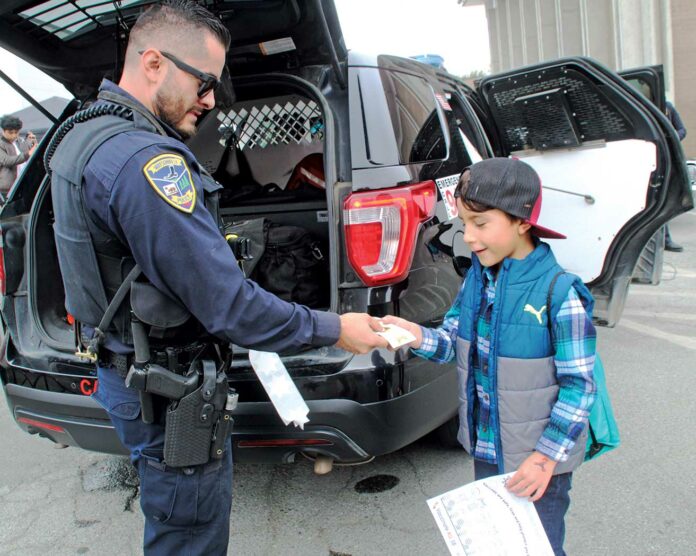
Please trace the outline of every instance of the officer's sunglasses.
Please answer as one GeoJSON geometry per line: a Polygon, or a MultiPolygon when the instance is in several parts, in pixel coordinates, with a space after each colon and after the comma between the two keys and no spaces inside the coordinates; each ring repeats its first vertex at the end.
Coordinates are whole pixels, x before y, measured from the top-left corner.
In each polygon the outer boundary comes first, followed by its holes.
{"type": "MultiPolygon", "coordinates": [[[[179,69],[195,77],[201,82],[196,95],[201,98],[208,94],[208,92],[217,90],[221,84],[220,80],[211,74],[203,72],[187,64],[168,52],[160,51],[163,56],[168,59],[179,69]]],[[[137,52],[142,55],[145,50],[137,52]]]]}

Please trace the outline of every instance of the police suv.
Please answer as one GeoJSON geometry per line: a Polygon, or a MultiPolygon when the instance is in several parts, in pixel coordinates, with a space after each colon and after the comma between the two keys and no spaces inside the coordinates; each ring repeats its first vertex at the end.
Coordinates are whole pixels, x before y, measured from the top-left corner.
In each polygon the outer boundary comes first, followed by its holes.
{"type": "MultiPolygon", "coordinates": [[[[612,326],[620,316],[634,267],[646,243],[667,220],[694,206],[678,137],[658,108],[615,74],[589,59],[567,58],[484,78],[475,90],[448,73],[413,60],[385,55],[362,55],[346,50],[332,1],[234,0],[206,3],[229,27],[234,41],[227,58],[236,97],[206,114],[189,146],[222,187],[221,210],[227,228],[258,219],[308,231],[321,246],[316,257],[325,267],[311,280],[299,278],[301,289],[315,289],[315,308],[397,315],[427,326],[437,326],[453,302],[471,257],[464,244],[452,193],[460,173],[478,159],[494,156],[520,156],[542,176],[544,198],[540,224],[566,233],[568,240],[549,240],[560,264],[586,281],[597,299],[595,318],[612,326]]],[[[457,382],[455,366],[430,363],[403,350],[396,353],[378,350],[360,357],[332,347],[282,355],[285,365],[309,407],[310,422],[301,430],[284,426],[252,370],[245,349],[235,346],[229,382],[240,394],[233,439],[237,461],[291,461],[298,453],[343,462],[362,462],[399,449],[435,429],[446,444],[456,444],[457,382]]],[[[59,443],[110,453],[124,453],[105,412],[89,396],[98,388],[93,365],[76,356],[75,323],[64,307],[65,296],[54,241],[50,186],[42,161],[50,137],[48,133],[0,214],[2,245],[0,272],[4,334],[0,374],[11,413],[21,429],[59,443]]],[[[149,1],[96,2],[59,0],[12,0],[0,6],[0,45],[62,82],[76,96],[54,127],[93,100],[102,76],[118,81],[127,31],[149,1]]],[[[658,98],[664,94],[658,73],[649,69],[633,75],[658,98]]]]}

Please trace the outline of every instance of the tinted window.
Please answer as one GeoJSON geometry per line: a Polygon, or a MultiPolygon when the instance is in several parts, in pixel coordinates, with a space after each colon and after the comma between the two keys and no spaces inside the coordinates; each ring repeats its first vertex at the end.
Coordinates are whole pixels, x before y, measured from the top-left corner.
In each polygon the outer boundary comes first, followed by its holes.
{"type": "Polygon", "coordinates": [[[647,98],[654,103],[656,103],[656,99],[653,93],[653,91],[649,83],[645,80],[639,77],[633,78],[627,78],[626,81],[633,87],[641,93],[647,98]]]}
{"type": "Polygon", "coordinates": [[[436,107],[436,101],[432,88],[424,79],[407,73],[385,70],[381,70],[380,73],[393,126],[401,163],[425,162],[447,158],[447,149],[444,135],[436,107]]]}
{"type": "Polygon", "coordinates": [[[475,133],[472,124],[469,120],[470,117],[461,104],[459,97],[455,94],[447,93],[443,105],[450,137],[450,150],[448,159],[439,167],[437,172],[439,176],[458,174],[478,160],[484,155],[476,145],[475,133]]]}

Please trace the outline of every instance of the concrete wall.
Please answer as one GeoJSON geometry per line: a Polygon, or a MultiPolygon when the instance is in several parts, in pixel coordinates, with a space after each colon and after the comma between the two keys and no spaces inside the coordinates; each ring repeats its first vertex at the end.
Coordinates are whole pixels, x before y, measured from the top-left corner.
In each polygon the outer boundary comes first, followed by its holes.
{"type": "Polygon", "coordinates": [[[674,74],[674,102],[687,128],[687,136],[682,144],[686,153],[689,158],[696,158],[696,15],[696,3],[692,0],[671,0],[671,13],[672,51],[674,74]]]}
{"type": "Polygon", "coordinates": [[[665,40],[664,7],[670,0],[486,0],[485,5],[491,33],[492,51],[492,71],[501,71],[513,67],[571,55],[585,55],[596,59],[613,69],[623,69],[643,65],[662,63],[667,45],[665,40]]]}
{"type": "Polygon", "coordinates": [[[581,55],[595,58],[612,69],[621,70],[639,66],[659,64],[664,65],[667,99],[673,99],[690,133],[683,144],[686,154],[696,158],[696,37],[696,1],[692,0],[469,0],[466,5],[485,4],[488,21],[491,53],[491,69],[493,73],[564,56],[581,55]]]}

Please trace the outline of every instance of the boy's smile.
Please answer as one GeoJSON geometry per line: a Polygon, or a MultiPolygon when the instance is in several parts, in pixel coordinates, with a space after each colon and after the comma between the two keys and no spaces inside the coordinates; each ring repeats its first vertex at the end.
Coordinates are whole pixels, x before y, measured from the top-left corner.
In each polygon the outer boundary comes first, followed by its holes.
{"type": "Polygon", "coordinates": [[[482,212],[475,212],[462,205],[461,200],[457,199],[458,214],[464,225],[464,240],[472,252],[476,254],[483,266],[492,268],[506,258],[523,259],[535,248],[529,232],[530,228],[529,224],[519,219],[510,216],[498,209],[493,209],[482,212]]]}

